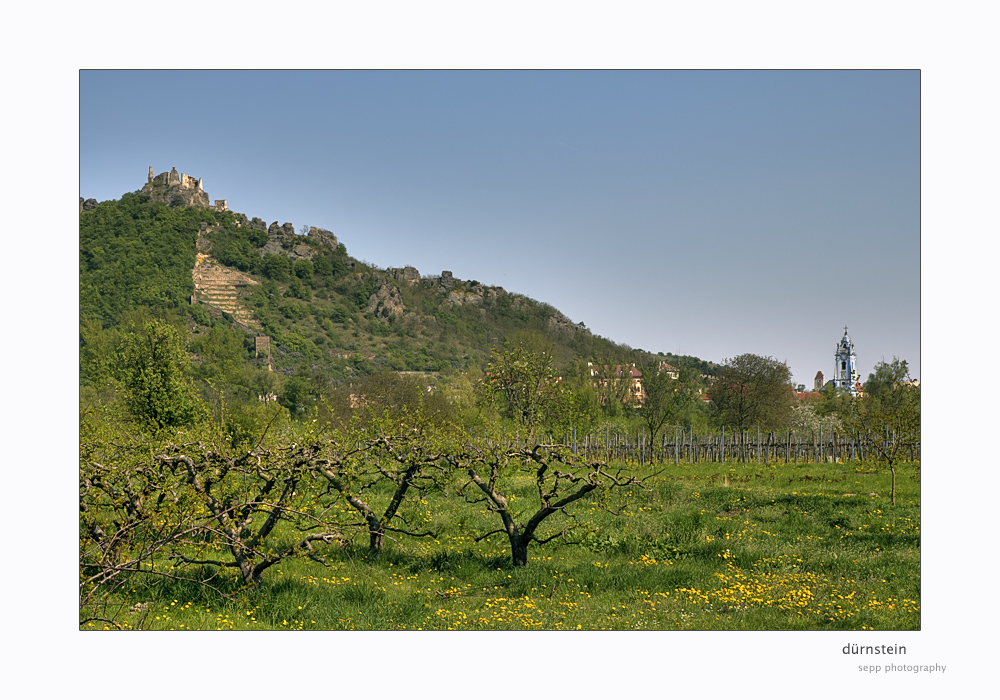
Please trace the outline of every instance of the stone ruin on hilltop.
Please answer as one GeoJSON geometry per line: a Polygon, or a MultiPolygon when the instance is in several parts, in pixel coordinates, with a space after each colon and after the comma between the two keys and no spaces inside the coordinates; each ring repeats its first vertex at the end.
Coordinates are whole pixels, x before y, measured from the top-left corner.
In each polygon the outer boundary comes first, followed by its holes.
{"type": "Polygon", "coordinates": [[[221,211],[228,211],[227,200],[215,200],[213,205],[210,201],[208,195],[204,190],[202,178],[196,178],[180,173],[174,168],[169,172],[164,172],[154,176],[152,166],[149,166],[147,182],[139,192],[149,196],[151,201],[160,202],[172,207],[187,206],[209,207],[221,211]]]}

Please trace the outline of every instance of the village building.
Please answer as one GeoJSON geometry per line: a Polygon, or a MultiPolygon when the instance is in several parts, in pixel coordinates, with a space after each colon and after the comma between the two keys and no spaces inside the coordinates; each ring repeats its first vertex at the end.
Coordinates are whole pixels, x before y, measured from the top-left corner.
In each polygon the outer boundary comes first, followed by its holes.
{"type": "MultiPolygon", "coordinates": [[[[598,385],[606,388],[613,382],[619,382],[624,380],[629,382],[628,390],[623,396],[623,402],[640,405],[644,402],[646,395],[642,380],[642,371],[638,369],[634,363],[630,366],[616,365],[613,369],[606,365],[597,365],[588,361],[588,369],[590,375],[598,385]]],[[[679,370],[675,367],[666,362],[661,361],[657,367],[657,372],[666,372],[674,380],[679,379],[679,370]]]]}

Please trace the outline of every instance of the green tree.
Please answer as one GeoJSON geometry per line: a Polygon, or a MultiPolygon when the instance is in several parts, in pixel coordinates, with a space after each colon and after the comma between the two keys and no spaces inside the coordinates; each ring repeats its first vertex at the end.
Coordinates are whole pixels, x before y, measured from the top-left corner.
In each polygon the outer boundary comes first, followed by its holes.
{"type": "Polygon", "coordinates": [[[314,271],[316,275],[325,280],[331,278],[333,275],[333,265],[331,260],[327,255],[317,256],[313,261],[314,271]]]}
{"type": "Polygon", "coordinates": [[[610,417],[616,417],[626,408],[636,407],[636,397],[634,385],[633,366],[631,361],[615,356],[608,356],[603,360],[589,366],[588,370],[592,375],[592,381],[598,396],[599,403],[603,406],[605,414],[610,417]]]}
{"type": "Polygon", "coordinates": [[[244,271],[253,271],[259,267],[261,263],[259,253],[250,241],[243,239],[228,240],[224,245],[213,245],[212,254],[215,259],[222,264],[244,271]]]}
{"type": "Polygon", "coordinates": [[[530,435],[537,427],[546,426],[558,421],[565,406],[565,394],[555,367],[551,352],[547,349],[529,347],[528,342],[522,341],[515,344],[510,344],[504,349],[494,348],[486,368],[479,390],[482,401],[498,409],[503,416],[526,428],[530,435]]]}
{"type": "Polygon", "coordinates": [[[818,416],[842,419],[850,413],[851,395],[849,391],[845,389],[835,387],[831,381],[821,391],[821,397],[815,406],[815,412],[818,416]]]}
{"type": "Polygon", "coordinates": [[[312,298],[312,289],[307,285],[298,277],[292,277],[285,296],[289,296],[306,301],[310,301],[312,298]]]}
{"type": "Polygon", "coordinates": [[[115,365],[115,357],[120,340],[120,334],[117,330],[104,328],[100,320],[92,318],[81,318],[80,325],[80,375],[81,385],[86,386],[102,387],[108,384],[108,379],[115,365]]]}
{"type": "Polygon", "coordinates": [[[863,395],[885,402],[894,403],[900,408],[910,403],[911,390],[920,391],[911,379],[907,361],[894,357],[891,362],[879,361],[869,375],[863,387],[863,395]]]}
{"type": "Polygon", "coordinates": [[[585,432],[594,428],[600,421],[603,411],[596,383],[591,375],[590,368],[585,360],[578,358],[570,363],[563,373],[564,390],[569,393],[570,415],[570,424],[579,430],[585,432]]]}
{"type": "Polygon", "coordinates": [[[791,372],[788,365],[771,357],[764,357],[747,353],[727,361],[718,372],[708,394],[711,400],[711,414],[716,425],[732,427],[741,432],[755,426],[767,429],[776,429],[786,426],[790,418],[794,397],[791,387],[791,372]]]}
{"type": "Polygon", "coordinates": [[[242,332],[223,326],[211,328],[190,341],[189,348],[197,357],[198,363],[196,374],[199,378],[208,379],[220,384],[234,384],[240,379],[245,361],[249,358],[242,332]]]}
{"type": "Polygon", "coordinates": [[[341,324],[346,323],[350,318],[350,313],[343,305],[335,305],[330,313],[330,319],[334,322],[341,324]]]}
{"type": "Polygon", "coordinates": [[[642,370],[642,376],[644,399],[639,407],[638,412],[649,431],[649,439],[651,443],[665,424],[679,422],[690,413],[700,400],[701,394],[698,371],[686,364],[677,369],[677,376],[670,370],[661,370],[659,361],[646,365],[642,370]]]}
{"type": "Polygon", "coordinates": [[[271,279],[279,282],[283,282],[288,280],[291,273],[291,265],[287,256],[278,254],[265,256],[261,268],[263,273],[271,279]]]}
{"type": "Polygon", "coordinates": [[[416,415],[423,416],[423,420],[430,424],[441,424],[452,421],[455,416],[455,410],[441,393],[434,390],[415,376],[400,374],[394,371],[381,370],[369,375],[363,376],[351,382],[351,392],[356,396],[360,415],[365,422],[374,418],[416,415]]]}
{"type": "Polygon", "coordinates": [[[315,272],[313,263],[307,259],[303,259],[295,262],[293,269],[294,274],[305,282],[311,284],[312,279],[315,272]]]}
{"type": "Polygon", "coordinates": [[[298,417],[304,414],[310,407],[313,402],[310,396],[309,385],[307,379],[301,376],[293,376],[286,382],[283,390],[279,396],[279,403],[289,411],[293,417],[298,417]]]}
{"type": "Polygon", "coordinates": [[[911,444],[920,442],[920,389],[910,378],[907,362],[894,357],[891,362],[879,362],[869,376],[862,393],[851,400],[851,411],[847,423],[864,447],[866,460],[886,467],[891,472],[891,503],[895,505],[896,467],[911,444]]]}
{"type": "Polygon", "coordinates": [[[156,429],[186,425],[206,415],[206,409],[188,378],[189,359],[180,334],[176,329],[162,322],[152,321],[144,325],[140,331],[124,334],[116,356],[114,375],[124,389],[127,406],[134,417],[156,429]]]}

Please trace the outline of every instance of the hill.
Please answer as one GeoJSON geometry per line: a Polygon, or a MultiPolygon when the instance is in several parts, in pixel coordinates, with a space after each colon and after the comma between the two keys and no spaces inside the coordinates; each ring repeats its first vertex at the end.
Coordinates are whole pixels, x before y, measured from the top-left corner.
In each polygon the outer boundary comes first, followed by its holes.
{"type": "MultiPolygon", "coordinates": [[[[144,188],[101,203],[81,198],[80,237],[81,378],[86,386],[95,375],[102,346],[108,345],[107,336],[136,326],[138,318],[157,317],[188,328],[196,366],[204,378],[217,375],[225,364],[233,380],[238,366],[267,368],[287,377],[299,376],[333,382],[369,375],[378,371],[438,373],[483,367],[493,348],[520,333],[550,342],[558,368],[579,374],[588,361],[627,363],[654,359],[651,355],[598,336],[545,303],[504,289],[454,277],[449,271],[424,276],[413,267],[383,269],[354,259],[333,233],[313,226],[298,233],[291,223],[270,223],[229,210],[224,199],[210,205],[201,181],[173,171],[153,177],[152,168],[144,188]]],[[[694,364],[703,373],[712,373],[715,365],[697,359],[658,354],[655,359],[694,364]]],[[[276,382],[257,379],[247,391],[267,395],[276,382]]]]}

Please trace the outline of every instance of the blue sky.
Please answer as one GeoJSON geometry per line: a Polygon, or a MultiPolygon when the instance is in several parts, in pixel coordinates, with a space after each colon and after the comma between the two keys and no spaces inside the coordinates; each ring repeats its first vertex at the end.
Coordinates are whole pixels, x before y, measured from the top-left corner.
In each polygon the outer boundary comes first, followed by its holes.
{"type": "Polygon", "coordinates": [[[228,200],[231,209],[267,220],[319,226],[333,231],[353,255],[380,267],[414,265],[425,275],[446,271],[545,301],[602,336],[646,350],[693,355],[716,362],[750,351],[789,362],[795,381],[811,386],[817,370],[831,377],[835,345],[848,325],[863,379],[879,359],[905,358],[919,378],[920,242],[920,76],[918,71],[161,71],[82,71],[80,77],[80,195],[104,201],[142,187],[149,167],[202,177],[209,197],[228,200]]]}

